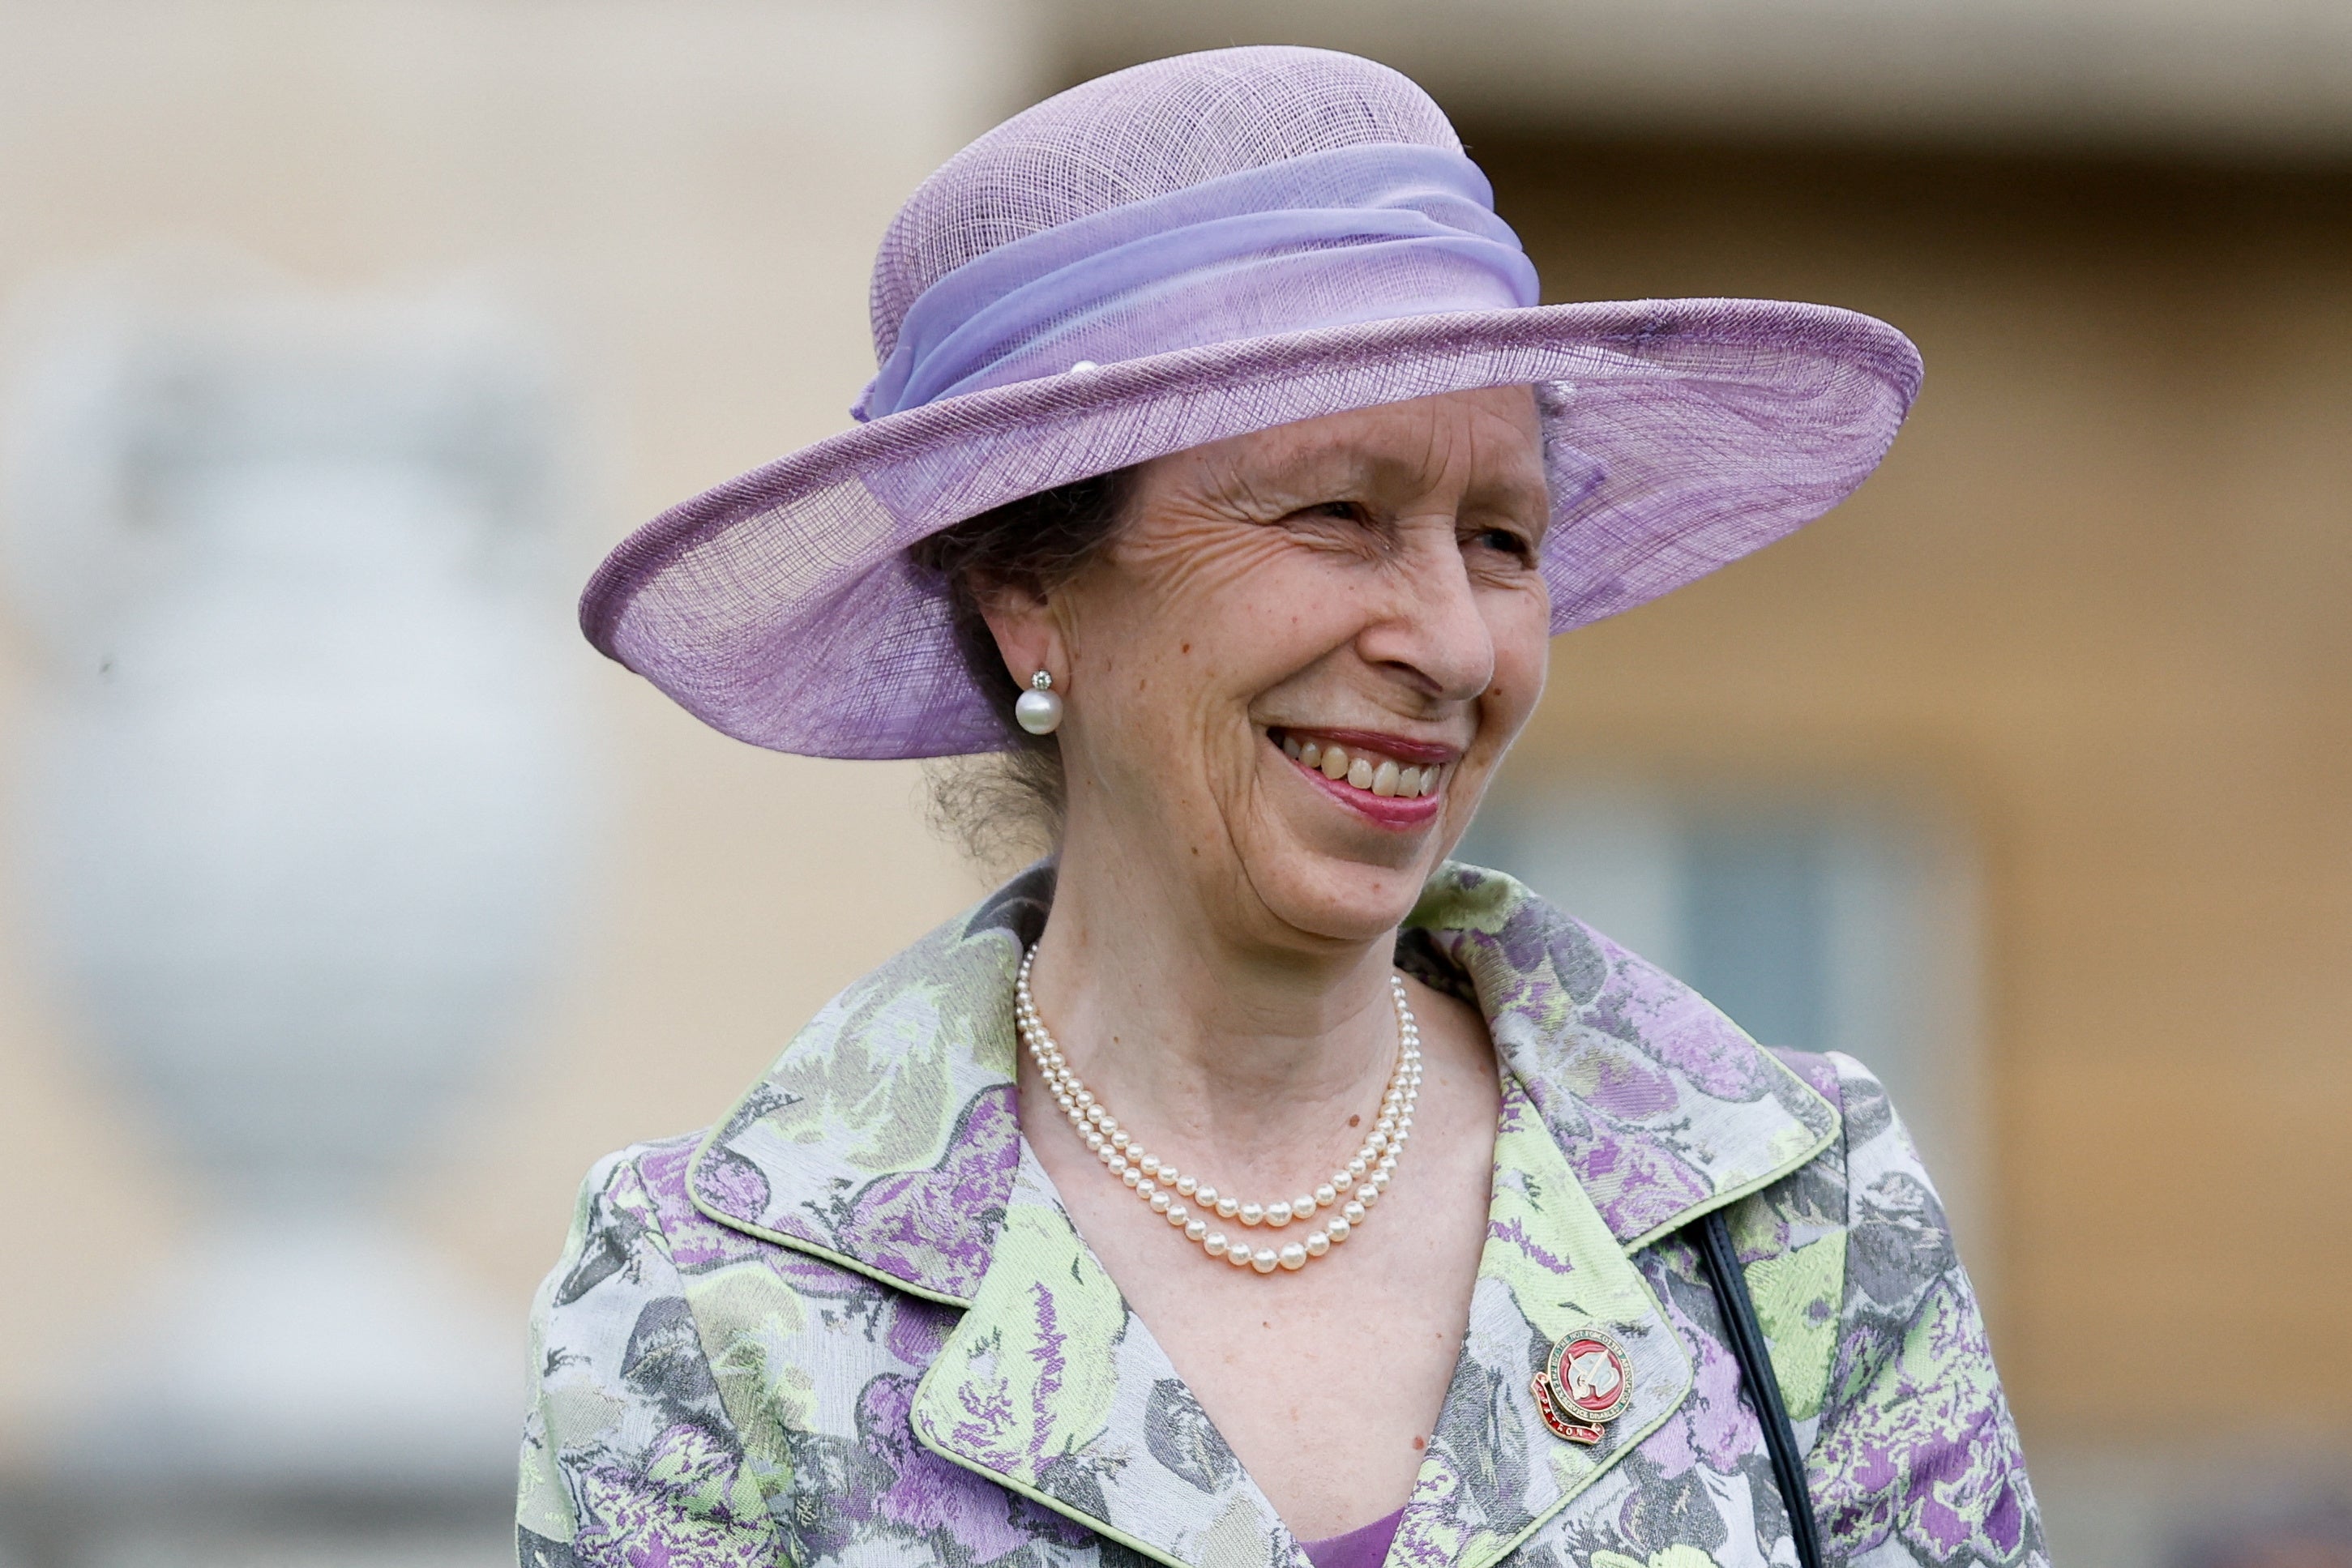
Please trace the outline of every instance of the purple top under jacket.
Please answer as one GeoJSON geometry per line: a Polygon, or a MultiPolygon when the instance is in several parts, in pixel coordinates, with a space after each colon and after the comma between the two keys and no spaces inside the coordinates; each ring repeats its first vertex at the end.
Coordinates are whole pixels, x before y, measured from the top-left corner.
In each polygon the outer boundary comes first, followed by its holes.
{"type": "Polygon", "coordinates": [[[1382,1568],[1404,1511],[1401,1510],[1354,1531],[1322,1540],[1299,1543],[1315,1568],[1382,1568]]]}

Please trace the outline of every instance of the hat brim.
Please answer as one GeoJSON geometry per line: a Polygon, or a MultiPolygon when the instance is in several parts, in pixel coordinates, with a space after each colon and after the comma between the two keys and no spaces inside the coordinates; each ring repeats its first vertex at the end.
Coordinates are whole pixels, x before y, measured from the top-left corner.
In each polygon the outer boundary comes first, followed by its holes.
{"type": "Polygon", "coordinates": [[[908,758],[1000,749],[1005,732],[957,656],[944,598],[906,559],[907,547],[935,531],[1022,497],[1195,445],[1349,410],[1481,387],[1549,382],[1548,434],[1598,465],[1598,479],[1559,495],[1543,556],[1557,633],[1654,600],[1792,531],[1840,502],[1879,464],[1909,407],[1922,371],[1914,345],[1885,322],[1834,308],[1773,301],[1691,299],[1577,304],[1386,320],[1191,349],[950,398],[856,427],[750,472],[662,514],[615,549],[586,587],[580,615],[589,640],[719,731],[772,749],[843,758],[908,758]]]}

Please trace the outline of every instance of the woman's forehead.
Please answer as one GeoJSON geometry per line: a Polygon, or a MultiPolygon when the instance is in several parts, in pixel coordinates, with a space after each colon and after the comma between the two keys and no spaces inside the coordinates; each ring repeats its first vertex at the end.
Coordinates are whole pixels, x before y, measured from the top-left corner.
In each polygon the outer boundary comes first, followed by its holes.
{"type": "Polygon", "coordinates": [[[1212,481],[1245,482],[1254,486],[1335,484],[1541,490],[1543,480],[1541,428],[1530,388],[1497,388],[1375,406],[1237,436],[1199,450],[1195,470],[1212,481]]]}

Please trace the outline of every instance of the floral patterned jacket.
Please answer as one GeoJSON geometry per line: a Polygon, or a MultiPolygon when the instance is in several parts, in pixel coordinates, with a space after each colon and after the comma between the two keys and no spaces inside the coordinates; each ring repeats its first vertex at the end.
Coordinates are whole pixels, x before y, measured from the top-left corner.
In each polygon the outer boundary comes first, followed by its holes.
{"type": "MultiPolygon", "coordinates": [[[[1304,1554],[1076,1230],[1016,1125],[1011,985],[1022,943],[1040,927],[1051,881],[1034,871],[848,988],[807,1026],[718,1129],[611,1155],[587,1179],[563,1257],[540,1294],[518,1512],[524,1567],[675,1568],[793,1563],[1305,1568],[1304,1554]]],[[[1483,1009],[1505,1069],[1491,1211],[1465,1347],[1389,1557],[1390,1567],[1734,1568],[1795,1563],[1787,1518],[1686,1223],[1725,1207],[1801,1448],[1828,1562],[1864,1568],[2047,1567],[2037,1513],[1972,1293],[1916,1154],[1874,1079],[1850,1059],[1766,1051],[1692,991],[1498,874],[1454,864],[1435,877],[1400,939],[1399,963],[1483,1009]],[[1563,1333],[1599,1325],[1632,1358],[1632,1402],[1595,1447],[1554,1438],[1537,1410],[1530,1376],[1563,1333]]]]}

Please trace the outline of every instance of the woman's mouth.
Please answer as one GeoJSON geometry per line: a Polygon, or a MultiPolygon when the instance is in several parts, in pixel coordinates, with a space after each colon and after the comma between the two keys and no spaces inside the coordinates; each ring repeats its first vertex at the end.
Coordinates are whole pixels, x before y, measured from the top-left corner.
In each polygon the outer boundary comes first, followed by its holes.
{"type": "Polygon", "coordinates": [[[1439,795],[1454,765],[1454,749],[1357,732],[1319,732],[1271,728],[1266,735],[1301,771],[1311,775],[1328,794],[1384,825],[1415,825],[1435,815],[1441,805],[1439,795]]]}

